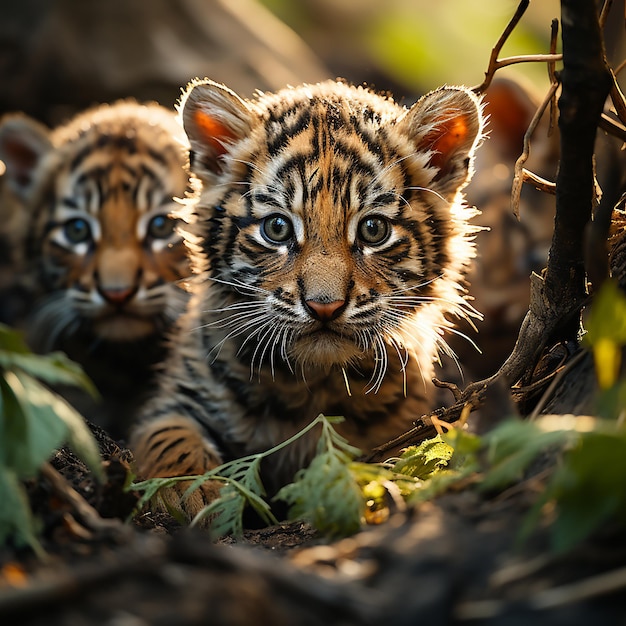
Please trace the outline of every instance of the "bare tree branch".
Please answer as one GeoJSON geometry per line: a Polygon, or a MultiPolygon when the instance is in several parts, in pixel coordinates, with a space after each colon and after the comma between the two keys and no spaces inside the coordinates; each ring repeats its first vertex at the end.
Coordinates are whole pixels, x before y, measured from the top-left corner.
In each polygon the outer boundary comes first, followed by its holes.
{"type": "MultiPolygon", "coordinates": [[[[538,108],[524,136],[523,151],[515,163],[511,197],[511,205],[514,215],[519,218],[519,207],[522,187],[525,180],[532,180],[531,176],[525,176],[524,165],[530,154],[530,139],[546,109],[552,102],[559,85],[558,81],[551,84],[550,88],[542,103],[538,108]]],[[[539,178],[535,176],[535,181],[539,178]]]]}
{"type": "Polygon", "coordinates": [[[510,35],[521,19],[530,4],[530,0],[521,0],[516,11],[496,44],[492,50],[488,66],[483,83],[473,88],[473,91],[478,94],[484,93],[490,85],[497,70],[510,65],[528,62],[546,62],[553,63],[558,60],[562,60],[562,55],[554,53],[552,50],[550,54],[527,55],[523,55],[498,59],[498,56],[507,40],[510,35]]]}

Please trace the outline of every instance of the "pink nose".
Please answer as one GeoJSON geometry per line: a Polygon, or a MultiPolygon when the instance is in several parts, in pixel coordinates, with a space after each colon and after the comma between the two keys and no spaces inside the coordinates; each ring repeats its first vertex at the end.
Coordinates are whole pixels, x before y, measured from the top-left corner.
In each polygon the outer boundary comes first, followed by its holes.
{"type": "Polygon", "coordinates": [[[311,315],[316,319],[322,321],[329,321],[334,319],[339,316],[345,305],[345,300],[338,300],[330,302],[321,302],[314,300],[307,300],[305,303],[311,315]]]}
{"type": "Polygon", "coordinates": [[[116,305],[120,305],[124,304],[132,298],[136,291],[136,287],[125,287],[123,288],[104,288],[100,289],[101,295],[111,304],[116,305]]]}

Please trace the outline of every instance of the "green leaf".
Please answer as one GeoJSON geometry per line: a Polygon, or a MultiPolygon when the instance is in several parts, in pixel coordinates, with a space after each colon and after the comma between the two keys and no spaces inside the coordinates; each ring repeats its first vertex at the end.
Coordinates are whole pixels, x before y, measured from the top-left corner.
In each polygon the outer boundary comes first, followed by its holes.
{"type": "Polygon", "coordinates": [[[586,332],[585,341],[593,347],[600,339],[610,339],[620,345],[626,345],[626,297],[614,279],[607,279],[594,297],[593,302],[585,323],[586,332]]]}
{"type": "Polygon", "coordinates": [[[54,450],[61,443],[66,443],[86,464],[100,482],[104,482],[106,478],[102,466],[102,461],[98,447],[93,435],[81,415],[67,402],[27,374],[16,371],[16,375],[26,391],[34,422],[30,423],[29,427],[34,434],[32,443],[44,446],[52,444],[52,435],[61,434],[61,440],[50,448],[54,450]],[[47,427],[51,437],[44,431],[47,427]]]}
{"type": "Polygon", "coordinates": [[[409,496],[408,503],[413,506],[429,501],[447,492],[453,486],[469,476],[476,471],[475,467],[470,465],[458,470],[442,470],[430,477],[420,488],[413,491],[409,496]]]}
{"type": "Polygon", "coordinates": [[[104,481],[104,476],[99,450],[91,432],[80,414],[61,398],[24,372],[17,370],[4,372],[4,379],[0,379],[4,409],[2,416],[2,442],[0,442],[0,460],[7,466],[15,470],[20,477],[25,478],[34,476],[42,464],[50,458],[54,450],[66,442],[80,458],[85,462],[99,480],[104,481]]]}
{"type": "Polygon", "coordinates": [[[443,441],[452,447],[454,452],[451,461],[451,465],[458,466],[464,464],[469,458],[473,463],[477,454],[484,444],[482,438],[475,434],[459,428],[453,428],[442,436],[443,441]]]}
{"type": "Polygon", "coordinates": [[[342,422],[345,418],[338,416],[325,416],[321,413],[313,423],[321,423],[322,427],[322,433],[318,442],[317,449],[318,454],[322,454],[325,451],[329,451],[334,450],[342,453],[349,458],[354,458],[362,452],[359,449],[353,446],[341,435],[333,428],[333,424],[337,424],[342,422]]]}
{"type": "Polygon", "coordinates": [[[21,406],[13,390],[4,377],[0,377],[0,396],[2,404],[0,415],[0,466],[10,467],[14,467],[15,463],[14,456],[19,453],[19,446],[27,440],[27,421],[21,406]]]}
{"type": "Polygon", "coordinates": [[[187,477],[157,478],[152,478],[137,482],[129,481],[124,487],[125,491],[132,491],[142,493],[142,494],[135,508],[131,513],[127,521],[129,521],[145,507],[148,503],[157,499],[159,490],[167,488],[183,480],[188,480],[193,477],[185,476],[187,477]]]}
{"type": "Polygon", "coordinates": [[[581,437],[578,445],[567,452],[552,481],[548,488],[548,496],[556,501],[557,517],[552,529],[553,545],[557,551],[565,551],[586,537],[603,523],[611,519],[621,522],[622,527],[626,527],[626,491],[623,486],[626,479],[626,432],[622,429],[613,433],[603,432],[590,432],[581,437]]]}
{"type": "Polygon", "coordinates": [[[45,401],[45,394],[50,392],[41,385],[31,385],[31,380],[26,374],[7,371],[2,382],[5,411],[2,416],[3,424],[2,458],[4,465],[15,471],[20,478],[29,478],[34,476],[44,462],[48,460],[56,448],[61,445],[67,434],[67,428],[57,417],[52,406],[45,401]]]}
{"type": "Polygon", "coordinates": [[[208,517],[212,518],[209,530],[212,539],[215,540],[223,536],[230,535],[237,537],[243,535],[243,514],[247,501],[245,496],[232,484],[228,484],[222,488],[220,497],[211,503],[198,514],[191,523],[192,526],[196,524],[201,520],[208,517]]]}
{"type": "Polygon", "coordinates": [[[524,472],[537,457],[541,453],[555,446],[562,447],[567,443],[572,441],[575,433],[565,430],[544,431],[532,422],[517,420],[508,420],[483,437],[487,450],[488,469],[480,486],[482,490],[500,489],[517,481],[522,477],[524,472]]]}
{"type": "Polygon", "coordinates": [[[14,353],[28,354],[30,351],[21,333],[3,324],[0,324],[0,352],[3,351],[14,353]]]}
{"type": "Polygon", "coordinates": [[[350,470],[350,461],[361,452],[351,445],[333,428],[333,424],[341,422],[344,418],[320,416],[311,424],[322,423],[322,432],[317,447],[317,454],[308,467],[298,471],[293,482],[283,487],[273,499],[285,501],[290,506],[289,515],[290,519],[305,519],[311,522],[316,529],[329,536],[346,536],[352,534],[360,529],[365,509],[365,504],[361,489],[350,470]]]}
{"type": "Polygon", "coordinates": [[[0,351],[0,368],[7,370],[21,370],[38,379],[51,385],[62,384],[80,387],[89,392],[92,396],[97,397],[98,393],[95,387],[79,365],[68,358],[64,353],[56,352],[45,355],[36,355],[31,353],[13,352],[9,351],[5,352],[0,351]]]}
{"type": "Polygon", "coordinates": [[[16,472],[3,465],[0,465],[0,501],[2,505],[0,509],[0,546],[11,539],[18,545],[29,545],[40,558],[44,555],[44,551],[38,539],[38,531],[36,521],[33,516],[25,489],[16,472]]]}
{"type": "Polygon", "coordinates": [[[352,535],[360,529],[365,508],[364,500],[359,486],[353,477],[348,467],[349,458],[341,452],[328,452],[315,457],[308,468],[298,471],[294,482],[282,488],[275,498],[285,501],[290,507],[289,519],[305,519],[327,536],[335,537],[352,535]]]}
{"type": "Polygon", "coordinates": [[[594,414],[601,418],[617,421],[622,417],[626,409],[626,380],[622,380],[608,388],[599,390],[594,399],[594,414]]]}
{"type": "Polygon", "coordinates": [[[424,441],[417,446],[410,446],[404,450],[395,464],[394,471],[398,473],[421,479],[427,479],[440,470],[448,465],[454,451],[451,445],[443,441],[439,434],[435,437],[424,441]]]}
{"type": "Polygon", "coordinates": [[[261,464],[265,455],[256,455],[254,456],[236,460],[229,464],[224,465],[218,474],[240,483],[243,488],[255,494],[263,496],[266,492],[261,480],[261,464]]]}

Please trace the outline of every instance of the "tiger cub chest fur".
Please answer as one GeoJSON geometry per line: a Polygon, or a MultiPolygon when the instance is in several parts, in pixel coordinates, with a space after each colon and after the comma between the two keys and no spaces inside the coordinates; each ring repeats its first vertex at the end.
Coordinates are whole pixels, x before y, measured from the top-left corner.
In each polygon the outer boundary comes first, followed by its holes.
{"type": "MultiPolygon", "coordinates": [[[[470,177],[474,152],[482,136],[483,122],[479,100],[465,88],[443,88],[428,94],[408,110],[366,89],[332,81],[282,90],[246,102],[224,86],[205,80],[190,85],[179,107],[191,147],[190,168],[202,182],[202,192],[181,218],[195,276],[193,295],[174,337],[157,396],[143,408],[144,421],[132,437],[140,474],[148,476],[200,473],[225,459],[271,447],[302,428],[321,412],[345,417],[339,428],[352,444],[367,449],[398,434],[429,408],[435,360],[447,348],[443,334],[457,317],[471,315],[463,279],[474,253],[472,238],[477,229],[469,222],[476,212],[463,203],[462,189],[470,177]]],[[[314,455],[316,434],[294,446],[268,468],[268,479],[276,485],[287,480],[314,455]]]]}
{"type": "Polygon", "coordinates": [[[155,104],[144,105],[133,101],[122,101],[85,111],[52,131],[23,115],[7,116],[0,126],[0,157],[8,164],[4,183],[14,201],[12,213],[21,214],[22,233],[14,232],[14,240],[25,262],[17,271],[28,284],[32,301],[28,317],[22,323],[32,348],[41,352],[61,350],[80,363],[99,389],[104,402],[98,407],[70,395],[89,418],[111,428],[118,435],[124,434],[133,409],[153,377],[153,366],[163,358],[163,335],[182,311],[187,297],[181,281],[191,274],[188,259],[172,213],[178,198],[183,198],[188,190],[186,138],[173,112],[155,104]]]}

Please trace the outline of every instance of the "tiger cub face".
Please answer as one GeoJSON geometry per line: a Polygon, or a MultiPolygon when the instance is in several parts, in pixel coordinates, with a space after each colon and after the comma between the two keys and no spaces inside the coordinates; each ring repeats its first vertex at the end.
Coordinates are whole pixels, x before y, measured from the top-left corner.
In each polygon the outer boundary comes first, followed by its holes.
{"type": "Polygon", "coordinates": [[[461,190],[470,176],[473,154],[482,133],[480,106],[473,94],[466,89],[445,88],[432,92],[407,111],[386,98],[336,81],[260,95],[256,101],[244,101],[225,87],[208,82],[194,85],[182,103],[182,118],[192,149],[191,169],[204,182],[202,195],[189,222],[189,238],[196,270],[208,278],[205,320],[216,353],[226,344],[234,344],[237,358],[246,360],[254,377],[262,371],[281,367],[302,373],[302,378],[344,370],[370,372],[365,391],[379,390],[389,369],[406,370],[406,361],[415,361],[422,373],[412,384],[423,387],[422,377],[429,383],[438,349],[447,349],[442,333],[454,317],[468,314],[463,277],[474,254],[472,235],[477,229],[468,222],[475,212],[463,204],[461,190]]]}
{"type": "Polygon", "coordinates": [[[78,332],[85,332],[96,340],[108,342],[128,342],[142,339],[162,330],[181,312],[185,299],[180,281],[190,274],[184,246],[171,213],[188,188],[188,177],[184,169],[186,161],[186,141],[173,113],[155,104],[141,105],[132,101],[121,101],[112,105],[103,105],[78,115],[67,124],[51,131],[25,116],[18,115],[6,117],[0,127],[0,157],[6,164],[5,182],[16,201],[16,208],[26,216],[28,236],[25,247],[35,275],[37,302],[29,325],[35,349],[48,350],[78,332]]]}

